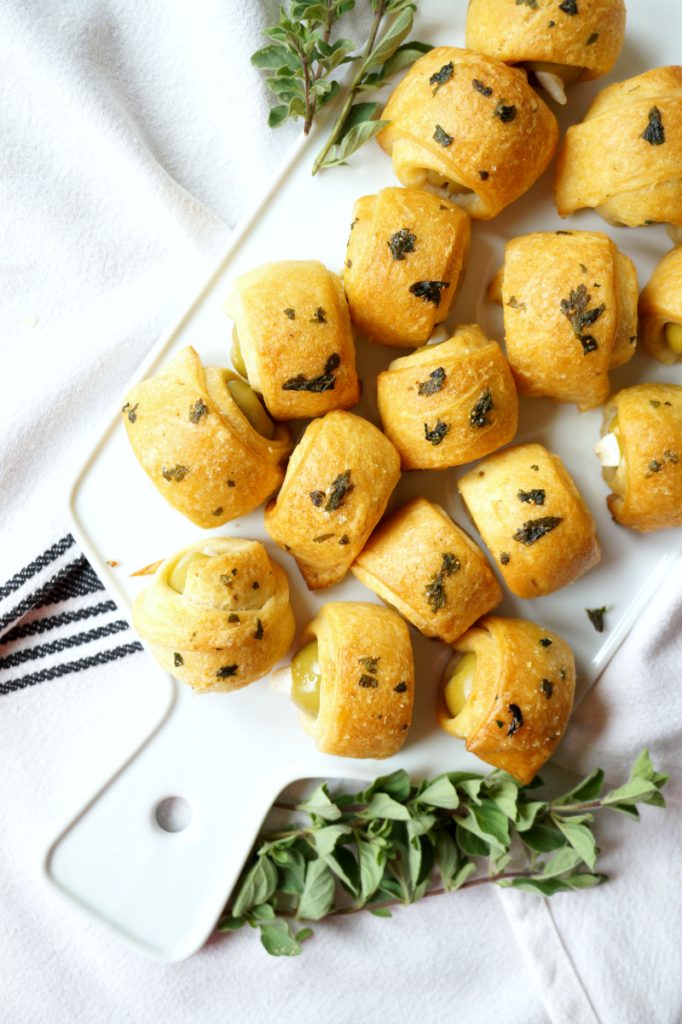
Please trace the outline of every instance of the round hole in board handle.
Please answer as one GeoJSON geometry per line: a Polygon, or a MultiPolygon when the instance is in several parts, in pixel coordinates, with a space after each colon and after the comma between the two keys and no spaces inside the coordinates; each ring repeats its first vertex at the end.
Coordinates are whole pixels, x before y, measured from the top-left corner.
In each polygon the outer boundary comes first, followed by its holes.
{"type": "Polygon", "coordinates": [[[177,796],[171,796],[163,799],[156,805],[154,812],[155,821],[162,830],[169,833],[177,833],[185,830],[191,822],[192,816],[192,807],[185,798],[177,796]]]}

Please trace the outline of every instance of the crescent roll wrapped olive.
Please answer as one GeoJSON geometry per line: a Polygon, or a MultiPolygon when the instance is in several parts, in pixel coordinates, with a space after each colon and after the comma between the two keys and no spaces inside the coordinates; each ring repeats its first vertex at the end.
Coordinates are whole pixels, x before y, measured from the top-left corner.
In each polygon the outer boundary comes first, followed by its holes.
{"type": "Polygon", "coordinates": [[[231,371],[216,367],[203,367],[195,349],[187,346],[155,375],[134,386],[127,396],[122,412],[124,425],[134,452],[141,466],[166,500],[196,525],[206,528],[214,527],[252,511],[276,490],[285,475],[281,465],[292,449],[288,427],[272,423],[253,390],[231,371]]]}
{"type": "Polygon", "coordinates": [[[414,692],[414,670],[412,649],[407,626],[396,612],[374,604],[350,602],[327,604],[303,632],[301,647],[293,659],[285,687],[273,676],[273,689],[288,689],[292,699],[300,709],[302,725],[323,753],[356,758],[386,758],[396,753],[404,743],[411,722],[414,692]]]}
{"type": "Polygon", "coordinates": [[[231,537],[216,537],[191,545],[163,561],[157,570],[151,585],[138,595],[133,606],[133,624],[149,645],[161,667],[178,679],[203,692],[236,690],[265,675],[285,655],[293,640],[295,623],[289,597],[289,586],[285,571],[270,559],[262,543],[231,537]]]}
{"type": "Polygon", "coordinates": [[[597,232],[540,232],[513,239],[506,244],[504,265],[492,283],[489,295],[503,304],[507,356],[522,396],[546,396],[562,402],[575,402],[582,411],[603,403],[609,395],[608,371],[630,360],[634,353],[637,336],[637,276],[633,262],[620,252],[607,236],[597,232]]]}
{"type": "Polygon", "coordinates": [[[646,383],[623,389],[612,397],[604,411],[603,435],[595,450],[602,464],[603,476],[613,493],[608,496],[607,503],[615,520],[622,525],[644,532],[682,525],[682,386],[664,384],[646,383]]]}
{"type": "Polygon", "coordinates": [[[559,636],[531,622],[490,616],[483,619],[454,644],[455,655],[445,671],[437,715],[441,727],[450,734],[465,739],[467,749],[487,763],[512,775],[526,785],[556,749],[564,733],[572,708],[575,686],[575,663],[571,648],[559,636]]]}
{"type": "Polygon", "coordinates": [[[559,457],[537,443],[516,446],[490,456],[458,481],[459,490],[473,520],[510,590],[519,597],[531,598],[551,593],[579,578],[599,561],[601,554],[592,515],[559,457]]]}
{"type": "Polygon", "coordinates": [[[384,431],[399,451],[404,469],[440,469],[470,462],[487,454],[510,441],[516,433],[518,421],[518,404],[515,384],[508,364],[498,344],[486,338],[477,325],[458,326],[453,337],[444,342],[427,346],[412,354],[393,361],[377,378],[378,405],[384,431]]]}
{"type": "Polygon", "coordinates": [[[672,66],[654,69],[606,88],[596,96],[582,122],[568,129],[557,161],[555,195],[557,209],[562,217],[585,207],[593,208],[608,222],[617,226],[637,226],[660,222],[682,226],[682,67],[672,66]]]}
{"type": "Polygon", "coordinates": [[[470,48],[522,67],[528,71],[530,80],[540,86],[557,102],[566,104],[565,88],[573,82],[595,79],[607,73],[615,63],[624,42],[626,14],[624,0],[565,0],[559,3],[520,3],[515,0],[470,0],[467,16],[466,45],[470,48]]]}
{"type": "Polygon", "coordinates": [[[265,526],[275,541],[293,555],[309,588],[313,590],[332,586],[342,580],[384,512],[389,498],[400,477],[400,457],[391,442],[371,423],[351,413],[337,411],[312,421],[306,429],[291,458],[283,485],[276,499],[265,509],[265,526]]]}
{"type": "Polygon", "coordinates": [[[356,404],[359,397],[359,383],[356,371],[355,352],[347,305],[341,280],[317,260],[271,262],[250,271],[237,279],[225,309],[233,321],[233,362],[236,368],[263,397],[267,409],[275,419],[283,420],[318,416],[333,409],[348,408],[356,404]]]}
{"type": "Polygon", "coordinates": [[[461,206],[472,218],[490,219],[529,189],[548,165],[558,140],[558,126],[553,114],[528,84],[525,73],[490,57],[472,51],[439,46],[416,61],[390,96],[382,117],[391,123],[376,136],[381,146],[392,156],[395,173],[403,185],[433,188],[461,206]]]}
{"type": "Polygon", "coordinates": [[[355,203],[344,274],[344,282],[352,319],[356,327],[374,341],[393,346],[414,347],[427,341],[436,325],[447,318],[468,254],[470,238],[470,221],[466,214],[455,205],[420,189],[387,188],[375,195],[362,197],[355,203]]]}
{"type": "Polygon", "coordinates": [[[640,329],[643,343],[649,353],[663,363],[672,364],[682,360],[682,246],[677,246],[664,256],[656,267],[650,280],[641,293],[639,304],[640,329]]]}
{"type": "Polygon", "coordinates": [[[418,629],[427,636],[453,642],[475,621],[502,601],[502,591],[482,551],[449,517],[442,507],[417,497],[389,518],[375,531],[352,567],[354,575],[381,598],[394,607],[418,629]]]}

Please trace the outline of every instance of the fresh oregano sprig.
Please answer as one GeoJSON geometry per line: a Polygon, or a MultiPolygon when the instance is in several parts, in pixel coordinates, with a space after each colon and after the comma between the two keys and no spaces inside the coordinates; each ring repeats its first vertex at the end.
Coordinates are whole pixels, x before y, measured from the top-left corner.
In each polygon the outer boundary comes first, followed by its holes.
{"type": "Polygon", "coordinates": [[[368,37],[363,47],[356,52],[355,42],[346,38],[331,39],[338,21],[355,7],[355,0],[321,0],[317,2],[297,2],[290,0],[280,11],[279,22],[263,32],[273,42],[252,55],[252,63],[265,73],[267,86],[277,95],[278,102],[270,111],[268,124],[275,128],[291,118],[304,118],[304,133],[308,133],[319,110],[340,92],[340,84],[331,74],[344,63],[356,63],[356,71],[346,89],[343,103],[329,137],[313,164],[312,174],[323,168],[345,163],[348,157],[389,123],[377,119],[382,104],[375,102],[354,102],[359,93],[378,89],[397,72],[431,49],[430,45],[414,41],[404,43],[412,28],[416,5],[408,0],[370,0],[373,16],[368,37]]]}
{"type": "Polygon", "coordinates": [[[522,787],[507,773],[449,772],[413,785],[404,769],[378,779],[362,792],[332,796],[324,782],[301,805],[276,804],[306,817],[262,836],[252,853],[218,928],[221,933],[236,930],[247,924],[259,929],[262,946],[273,956],[297,956],[312,930],[305,922],[367,910],[377,916],[390,917],[393,906],[490,882],[544,895],[595,887],[607,879],[596,870],[598,850],[591,826],[595,811],[607,808],[639,819],[638,804],[666,807],[661,791],[668,779],[654,769],[647,749],[638,756],[626,783],[603,794],[604,773],[598,769],[565,794],[544,801],[536,798],[541,779],[522,787]]]}

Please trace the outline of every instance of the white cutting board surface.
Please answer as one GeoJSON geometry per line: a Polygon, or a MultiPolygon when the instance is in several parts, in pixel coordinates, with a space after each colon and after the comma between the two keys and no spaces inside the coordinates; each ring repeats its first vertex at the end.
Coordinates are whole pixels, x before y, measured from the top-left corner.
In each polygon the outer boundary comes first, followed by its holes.
{"type": "MultiPolygon", "coordinates": [[[[450,649],[411,630],[417,669],[415,716],[405,747],[389,761],[356,761],[320,754],[299,726],[294,706],[269,692],[266,678],[234,694],[196,695],[160,672],[149,655],[137,660],[141,684],[158,704],[158,725],[152,735],[55,841],[46,858],[46,875],[60,890],[135,945],[161,960],[177,961],[193,953],[209,936],[267,811],[282,788],[294,780],[318,777],[366,780],[401,767],[416,777],[448,770],[486,767],[438,728],[434,713],[436,688],[450,649]],[[192,818],[185,829],[169,834],[155,821],[158,803],[169,796],[180,796],[190,804],[192,818]]],[[[599,436],[601,411],[584,413],[543,400],[523,400],[518,441],[537,440],[561,455],[596,517],[603,553],[601,564],[573,586],[531,603],[507,595],[499,612],[536,620],[563,636],[577,653],[579,697],[594,682],[680,554],[682,530],[640,536],[615,526],[605,507],[606,488],[591,449],[599,436]],[[584,609],[607,605],[607,631],[596,634],[584,609]]],[[[352,166],[310,176],[310,166],[325,133],[300,143],[259,207],[236,230],[227,251],[185,315],[151,351],[135,380],[148,376],[180,348],[193,344],[206,364],[229,365],[231,325],[222,309],[232,281],[245,270],[268,260],[318,258],[338,273],[342,265],[354,199],[396,182],[389,158],[372,142],[352,158],[352,166]]],[[[163,501],[134,459],[118,417],[123,396],[112,394],[112,422],[75,482],[70,508],[74,532],[97,572],[126,613],[145,580],[128,574],[209,533],[194,527],[163,501]]],[[[474,222],[471,259],[448,325],[478,321],[489,336],[502,340],[501,312],[484,301],[486,285],[501,262],[505,242],[516,235],[565,227],[605,230],[636,263],[641,287],[671,244],[663,228],[611,229],[590,211],[561,222],[551,200],[551,168],[533,189],[490,223],[474,222]]],[[[679,60],[682,28],[677,0],[630,0],[626,44],[613,73],[603,80],[573,88],[567,109],[557,112],[562,130],[581,119],[593,95],[606,83],[679,60]]],[[[288,573],[299,631],[326,601],[378,599],[351,577],[330,591],[309,593],[292,559],[268,541],[261,510],[212,532],[260,539],[288,573]]],[[[456,478],[463,470],[403,475],[388,510],[419,494],[438,502],[476,539],[457,495],[456,478]]],[[[464,45],[465,3],[427,0],[416,20],[413,37],[437,45],[464,45]]],[[[398,352],[358,340],[358,361],[365,392],[357,411],[377,423],[375,377],[398,352]]],[[[680,367],[667,368],[638,352],[631,363],[612,374],[613,390],[640,380],[682,382],[680,367]]]]}

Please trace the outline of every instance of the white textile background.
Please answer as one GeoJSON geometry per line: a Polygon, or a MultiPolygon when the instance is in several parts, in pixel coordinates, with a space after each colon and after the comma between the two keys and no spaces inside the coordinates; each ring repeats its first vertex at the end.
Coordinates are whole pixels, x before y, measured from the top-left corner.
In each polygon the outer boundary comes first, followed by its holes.
{"type": "MultiPolygon", "coordinates": [[[[458,1018],[463,1023],[672,1024],[682,1019],[678,948],[682,919],[677,883],[680,847],[682,592],[680,579],[670,579],[578,712],[560,754],[580,772],[600,765],[619,780],[643,744],[650,746],[657,768],[672,773],[668,812],[646,809],[639,827],[616,814],[600,824],[603,868],[613,879],[601,889],[544,900],[483,888],[425,902],[384,922],[368,915],[320,926],[298,960],[271,960],[247,932],[215,940],[183,965],[161,966],[132,951],[40,883],[40,856],[63,825],[144,735],[152,710],[138,704],[146,654],[0,697],[2,868],[0,872],[0,1019],[15,1024],[51,1022],[255,1022],[271,1017],[298,1023],[458,1018]]],[[[0,184],[3,205],[0,406],[0,583],[66,530],[66,489],[83,454],[154,339],[195,290],[238,217],[258,198],[297,130],[267,130],[265,90],[248,60],[275,5],[242,0],[5,0],[1,3],[0,184]]]]}

